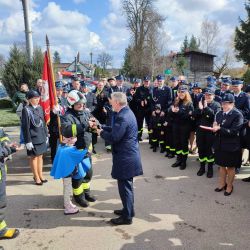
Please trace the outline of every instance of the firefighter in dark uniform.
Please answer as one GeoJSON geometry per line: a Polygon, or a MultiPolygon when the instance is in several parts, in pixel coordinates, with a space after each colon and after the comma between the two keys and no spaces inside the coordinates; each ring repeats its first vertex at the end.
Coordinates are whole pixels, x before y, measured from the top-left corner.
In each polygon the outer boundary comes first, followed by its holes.
{"type": "Polygon", "coordinates": [[[224,78],[224,80],[223,78],[220,86],[220,89],[216,89],[215,92],[215,101],[220,102],[221,102],[223,96],[227,93],[233,93],[230,90],[231,84],[231,80],[228,78],[224,78]]]}
{"type": "MultiPolygon", "coordinates": [[[[87,108],[92,115],[94,113],[97,106],[97,99],[95,94],[91,92],[89,88],[88,87],[85,82],[82,82],[81,86],[82,88],[82,92],[86,99],[86,110],[87,108]]],[[[95,147],[96,142],[97,144],[97,135],[96,133],[92,133],[92,153],[95,154],[96,154],[95,147]]]]}
{"type": "Polygon", "coordinates": [[[172,103],[172,91],[170,87],[166,86],[164,86],[164,77],[160,75],[159,75],[156,77],[157,81],[155,84],[155,86],[152,91],[152,101],[153,109],[156,104],[160,104],[161,106],[162,112],[165,114],[172,103]]]}
{"type": "Polygon", "coordinates": [[[195,119],[197,125],[196,138],[198,149],[200,165],[200,169],[197,173],[198,176],[202,176],[205,172],[205,167],[208,166],[207,175],[208,179],[213,177],[213,173],[214,157],[212,148],[214,140],[214,135],[212,131],[206,130],[200,127],[200,125],[208,127],[213,127],[214,118],[216,113],[221,110],[221,106],[218,102],[214,101],[215,93],[214,88],[206,88],[204,91],[204,100],[199,101],[198,107],[194,111],[193,116],[195,119]]]}
{"type": "Polygon", "coordinates": [[[105,124],[106,122],[107,113],[104,107],[108,103],[108,99],[109,93],[105,90],[103,82],[99,82],[96,89],[92,92],[96,95],[97,103],[95,110],[92,113],[97,119],[101,124],[105,124]]]}
{"type": "Polygon", "coordinates": [[[53,163],[57,148],[59,137],[58,118],[56,117],[63,115],[66,111],[67,107],[67,103],[65,98],[62,97],[63,89],[63,84],[60,80],[55,83],[56,87],[56,95],[57,93],[58,106],[53,108],[50,113],[50,120],[48,126],[50,136],[49,139],[49,143],[51,150],[51,159],[52,163],[53,163]]]}
{"type": "MultiPolygon", "coordinates": [[[[196,82],[192,84],[191,92],[191,96],[194,108],[195,109],[199,108],[198,107],[199,102],[202,100],[203,96],[202,92],[201,83],[197,82],[196,82]]],[[[192,121],[192,127],[191,129],[189,141],[190,141],[190,152],[191,154],[195,154],[196,152],[196,148],[194,148],[195,140],[195,134],[197,129],[197,125],[195,120],[193,116],[191,117],[192,121]]]]}
{"type": "Polygon", "coordinates": [[[173,120],[173,129],[174,141],[175,151],[177,156],[177,160],[171,167],[176,167],[180,166],[180,169],[183,170],[186,168],[186,163],[189,151],[188,148],[188,141],[191,129],[191,116],[194,109],[193,106],[191,97],[189,93],[189,90],[187,86],[180,86],[178,90],[178,95],[173,105],[169,109],[169,115],[173,120]]]}
{"type": "MultiPolygon", "coordinates": [[[[169,110],[165,115],[165,119],[166,121],[164,125],[165,131],[165,153],[166,151],[165,157],[172,158],[174,158],[175,154],[175,150],[173,142],[173,134],[172,121],[172,117],[168,115],[169,110]]],[[[172,93],[172,104],[177,96],[179,85],[178,78],[174,76],[170,78],[170,86],[172,93]]]]}
{"type": "Polygon", "coordinates": [[[164,135],[165,134],[164,127],[165,117],[163,116],[161,116],[161,108],[160,104],[158,104],[155,106],[154,115],[152,115],[149,127],[150,132],[151,130],[152,136],[152,140],[153,152],[156,152],[160,144],[161,149],[161,153],[165,152],[164,135]]]}
{"type": "Polygon", "coordinates": [[[7,205],[6,192],[6,181],[7,167],[5,163],[5,161],[12,153],[16,152],[16,148],[17,149],[15,144],[9,144],[9,139],[7,134],[1,129],[0,132],[0,240],[7,239],[12,239],[18,236],[20,232],[18,229],[14,228],[8,228],[5,219],[7,205]]]}
{"type": "MultiPolygon", "coordinates": [[[[68,99],[69,108],[65,114],[61,119],[61,127],[62,135],[67,138],[72,137],[77,137],[77,140],[75,144],[76,148],[80,150],[83,149],[87,149],[90,147],[92,138],[92,128],[95,122],[92,119],[89,111],[84,110],[86,101],[86,99],[82,93],[76,90],[69,92],[68,99]]],[[[76,179],[72,178],[73,196],[75,200],[79,205],[83,207],[88,207],[88,202],[94,202],[95,198],[90,193],[90,183],[93,174],[92,165],[90,169],[87,173],[85,177],[80,179],[76,179]]],[[[77,173],[77,167],[76,170],[77,173]]]]}
{"type": "Polygon", "coordinates": [[[138,140],[141,141],[142,141],[143,128],[143,123],[145,118],[147,126],[150,124],[150,120],[152,112],[151,107],[151,102],[150,83],[150,78],[147,76],[145,76],[143,82],[142,86],[139,87],[136,91],[134,98],[137,104],[137,112],[136,116],[138,127],[138,140]]]}
{"type": "Polygon", "coordinates": [[[141,80],[137,78],[136,77],[133,81],[133,85],[129,90],[128,88],[127,94],[127,98],[128,104],[130,108],[133,112],[136,117],[137,115],[138,106],[135,98],[135,94],[138,87],[140,87],[141,80]]]}
{"type": "Polygon", "coordinates": [[[116,79],[116,90],[114,91],[111,92],[121,92],[126,94],[128,89],[125,85],[124,87],[124,77],[121,75],[119,75],[115,77],[116,79]]]}
{"type": "Polygon", "coordinates": [[[215,121],[213,125],[213,131],[215,134],[214,151],[215,149],[215,163],[220,166],[219,177],[219,184],[215,191],[218,192],[225,190],[224,195],[229,196],[233,191],[233,183],[235,176],[235,170],[241,161],[242,160],[241,155],[240,131],[243,124],[243,116],[241,112],[234,107],[235,100],[233,94],[225,94],[222,99],[222,111],[218,112],[215,117],[215,121]]]}
{"type": "MultiPolygon", "coordinates": [[[[235,107],[242,113],[244,120],[244,124],[241,129],[240,134],[242,149],[247,148],[247,145],[245,145],[245,141],[244,139],[246,135],[246,130],[248,121],[247,119],[248,115],[250,112],[250,96],[246,93],[242,91],[243,85],[243,81],[239,80],[232,80],[232,90],[235,100],[235,107]]],[[[239,173],[241,167],[241,163],[243,162],[240,162],[236,169],[236,173],[239,173]]]]}

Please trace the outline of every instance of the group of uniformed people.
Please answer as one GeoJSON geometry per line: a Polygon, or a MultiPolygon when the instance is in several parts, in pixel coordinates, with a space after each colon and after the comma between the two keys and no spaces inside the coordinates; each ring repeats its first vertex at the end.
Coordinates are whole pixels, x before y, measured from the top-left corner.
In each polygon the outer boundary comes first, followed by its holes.
{"type": "MultiPolygon", "coordinates": [[[[99,124],[112,125],[112,108],[110,102],[110,97],[113,92],[122,92],[126,94],[129,106],[136,117],[138,128],[138,141],[142,141],[143,130],[146,126],[150,145],[155,153],[160,146],[160,152],[169,158],[177,158],[171,167],[178,167],[183,171],[186,167],[188,155],[193,149],[195,134],[200,164],[200,168],[196,174],[200,176],[205,174],[207,165],[207,177],[211,178],[213,174],[213,168],[214,162],[220,166],[220,173],[219,186],[214,190],[218,192],[225,190],[224,195],[230,195],[233,190],[233,181],[235,173],[242,165],[242,149],[250,149],[249,136],[250,96],[249,98],[250,87],[248,85],[242,92],[243,82],[239,80],[222,79],[218,84],[212,77],[208,77],[207,82],[204,87],[200,83],[188,84],[183,77],[171,77],[166,84],[164,76],[158,75],[152,85],[150,77],[145,76],[142,81],[136,77],[132,82],[132,86],[125,82],[122,75],[100,80],[93,92],[85,82],[74,76],[70,85],[56,81],[56,91],[59,105],[55,106],[51,112],[51,118],[48,126],[50,138],[51,156],[53,162],[57,151],[59,135],[59,122],[61,127],[61,133],[66,138],[76,138],[75,145],[77,149],[95,153],[94,146],[97,142],[97,134],[94,128],[99,124]]],[[[88,206],[88,201],[95,202],[95,197],[90,194],[90,183],[93,171],[91,166],[84,177],[79,175],[80,170],[76,167],[75,171],[68,177],[72,177],[72,183],[74,199],[79,205],[84,207],[88,206]]],[[[26,110],[27,123],[31,123],[35,132],[41,124],[41,128],[44,132],[44,121],[36,121],[34,115],[30,117],[26,110]]],[[[37,98],[39,94],[39,89],[35,90],[27,92],[28,99],[37,98]]],[[[70,214],[78,211],[71,202],[67,208],[65,214],[70,214]]],[[[39,149],[40,145],[25,141],[31,147],[26,150],[31,151],[39,149]]],[[[111,146],[105,141],[106,150],[111,150],[111,146]]],[[[47,136],[45,132],[43,143],[47,141],[47,136]]],[[[41,183],[47,181],[40,176],[41,183]]],[[[250,182],[250,178],[245,178],[244,181],[250,182]]],[[[37,108],[35,103],[33,109],[37,108]]],[[[12,231],[13,235],[17,231],[12,231]]]]}

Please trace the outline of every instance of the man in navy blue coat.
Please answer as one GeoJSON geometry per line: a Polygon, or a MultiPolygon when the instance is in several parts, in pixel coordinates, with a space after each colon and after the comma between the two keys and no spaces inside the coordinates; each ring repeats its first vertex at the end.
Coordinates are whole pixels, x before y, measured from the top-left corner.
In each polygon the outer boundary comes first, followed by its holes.
{"type": "Polygon", "coordinates": [[[133,177],[138,176],[143,174],[138,141],[137,137],[138,131],[136,119],[133,113],[127,105],[127,98],[125,94],[120,92],[115,92],[111,94],[111,101],[112,107],[115,112],[112,118],[112,122],[111,127],[103,127],[99,132],[101,137],[107,141],[112,145],[113,164],[111,176],[115,179],[117,179],[119,192],[123,206],[123,210],[116,210],[113,212],[121,217],[111,219],[111,223],[117,225],[128,224],[132,224],[132,219],[134,216],[134,202],[133,181],[133,177]]]}

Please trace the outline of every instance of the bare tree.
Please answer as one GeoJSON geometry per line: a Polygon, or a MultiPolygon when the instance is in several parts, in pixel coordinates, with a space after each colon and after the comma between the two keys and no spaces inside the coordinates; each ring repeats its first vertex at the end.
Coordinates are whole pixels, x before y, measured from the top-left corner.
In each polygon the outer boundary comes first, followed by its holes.
{"type": "Polygon", "coordinates": [[[136,75],[141,76],[146,73],[152,73],[149,72],[151,67],[146,62],[146,54],[148,57],[149,53],[151,59],[152,53],[155,55],[156,43],[152,44],[154,38],[158,37],[156,31],[160,27],[165,18],[162,16],[154,9],[153,4],[156,0],[123,0],[122,5],[124,13],[127,19],[127,26],[131,34],[131,46],[133,51],[133,55],[131,59],[131,63],[136,75]]]}
{"type": "Polygon", "coordinates": [[[204,51],[204,52],[209,53],[214,53],[214,52],[216,48],[217,39],[219,32],[219,27],[216,21],[208,20],[208,18],[205,18],[202,23],[201,28],[201,35],[200,39],[201,41],[201,45],[204,51]]]}
{"type": "Polygon", "coordinates": [[[100,54],[99,53],[97,60],[98,64],[102,67],[103,70],[106,70],[108,66],[111,66],[112,64],[113,57],[109,54],[104,52],[100,54]]]}

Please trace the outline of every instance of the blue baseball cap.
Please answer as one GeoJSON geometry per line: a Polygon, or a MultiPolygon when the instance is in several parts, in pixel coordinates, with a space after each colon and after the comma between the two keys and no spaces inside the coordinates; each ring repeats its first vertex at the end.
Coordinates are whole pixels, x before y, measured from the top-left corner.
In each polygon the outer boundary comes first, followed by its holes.
{"type": "Polygon", "coordinates": [[[124,77],[122,75],[118,75],[114,78],[117,80],[121,80],[124,81],[124,77]]]}
{"type": "Polygon", "coordinates": [[[144,76],[143,80],[146,81],[150,81],[150,77],[148,76],[144,76]]]}
{"type": "Polygon", "coordinates": [[[229,93],[228,93],[223,96],[221,101],[224,102],[234,103],[235,101],[235,99],[233,95],[229,93]]]}
{"type": "Polygon", "coordinates": [[[165,80],[164,76],[160,75],[157,75],[156,78],[158,81],[161,80],[165,80]]]}

